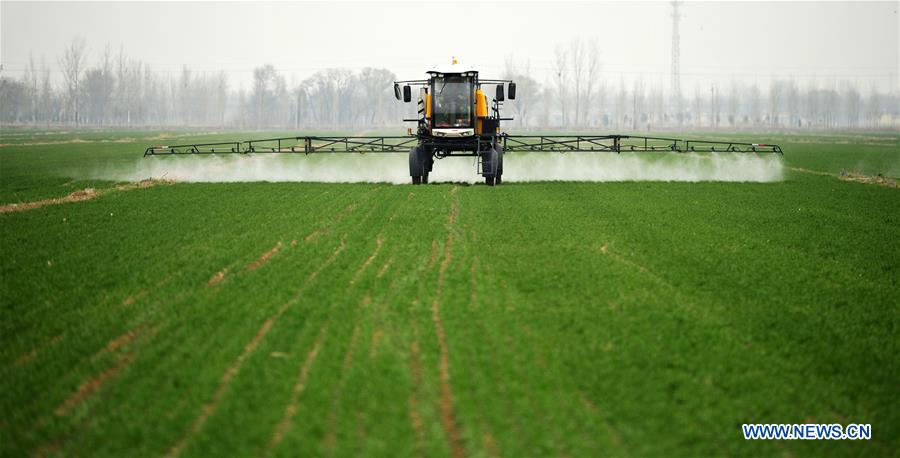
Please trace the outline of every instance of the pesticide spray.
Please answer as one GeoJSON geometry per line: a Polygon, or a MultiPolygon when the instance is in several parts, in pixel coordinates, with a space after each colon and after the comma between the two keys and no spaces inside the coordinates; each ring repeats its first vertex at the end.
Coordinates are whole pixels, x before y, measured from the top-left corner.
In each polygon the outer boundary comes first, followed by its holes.
{"type": "MultiPolygon", "coordinates": [[[[143,158],[130,165],[111,167],[88,172],[89,178],[122,181],[137,181],[149,178],[174,180],[181,182],[278,182],[383,183],[410,184],[407,155],[403,154],[338,154],[299,156],[275,154],[257,154],[248,156],[157,157],[143,158]]],[[[783,163],[780,156],[744,154],[637,154],[587,153],[557,154],[535,153],[508,153],[504,160],[504,182],[571,181],[604,182],[627,181],[672,181],[689,182],[712,181],[741,182],[774,182],[783,180],[783,163]]],[[[475,172],[474,158],[446,158],[436,165],[430,177],[431,182],[477,183],[482,180],[475,172]]]]}

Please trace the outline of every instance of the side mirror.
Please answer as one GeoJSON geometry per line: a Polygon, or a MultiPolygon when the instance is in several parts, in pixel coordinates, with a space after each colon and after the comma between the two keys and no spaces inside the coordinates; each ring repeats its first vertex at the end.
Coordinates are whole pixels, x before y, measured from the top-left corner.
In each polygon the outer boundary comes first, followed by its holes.
{"type": "Polygon", "coordinates": [[[496,88],[496,95],[495,99],[498,101],[504,101],[505,97],[504,96],[504,88],[503,84],[498,84],[496,88]]]}
{"type": "Polygon", "coordinates": [[[406,102],[410,102],[411,100],[411,90],[410,86],[406,85],[403,88],[403,101],[406,102]]]}
{"type": "Polygon", "coordinates": [[[516,97],[516,83],[509,83],[508,94],[508,98],[513,101],[516,97]]]}
{"type": "Polygon", "coordinates": [[[401,99],[401,92],[399,84],[395,83],[393,87],[394,87],[394,91],[395,97],[398,101],[399,100],[401,99]]]}

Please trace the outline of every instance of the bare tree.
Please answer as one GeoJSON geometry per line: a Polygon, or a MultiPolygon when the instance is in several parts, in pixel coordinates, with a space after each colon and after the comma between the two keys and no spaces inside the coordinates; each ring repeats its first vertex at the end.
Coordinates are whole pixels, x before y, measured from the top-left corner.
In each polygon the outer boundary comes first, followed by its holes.
{"type": "Polygon", "coordinates": [[[768,114],[769,126],[773,128],[778,128],[780,125],[779,120],[781,109],[782,101],[786,92],[786,83],[783,81],[775,81],[769,86],[768,103],[768,114]]]}
{"type": "Polygon", "coordinates": [[[530,116],[534,106],[541,104],[540,96],[541,94],[539,84],[535,79],[531,77],[531,63],[526,61],[521,67],[515,64],[512,58],[507,58],[505,62],[504,78],[516,82],[517,86],[517,95],[516,99],[508,102],[514,113],[515,121],[521,126],[527,126],[530,120],[530,116]]]}
{"type": "Polygon", "coordinates": [[[627,108],[626,109],[627,101],[627,90],[625,86],[624,80],[620,80],[620,85],[616,97],[616,102],[614,108],[614,116],[616,120],[616,128],[621,129],[623,125],[627,125],[628,121],[627,108]]]}
{"type": "Polygon", "coordinates": [[[861,98],[860,94],[856,88],[852,83],[845,81],[843,84],[843,88],[845,103],[846,126],[849,128],[854,128],[858,127],[861,113],[861,98]]]}
{"type": "Polygon", "coordinates": [[[551,113],[551,109],[553,98],[553,88],[549,76],[545,78],[545,83],[541,92],[542,96],[541,113],[541,126],[546,127],[550,126],[551,113]]]}
{"type": "Polygon", "coordinates": [[[750,86],[747,92],[749,116],[750,116],[750,121],[753,127],[757,127],[758,120],[762,109],[761,94],[758,86],[754,84],[750,86]]]}
{"type": "Polygon", "coordinates": [[[729,124],[731,128],[735,128],[740,119],[739,106],[740,108],[740,88],[736,82],[732,81],[730,87],[730,92],[728,100],[728,114],[729,124]]]}
{"type": "Polygon", "coordinates": [[[28,100],[28,111],[27,115],[32,125],[36,125],[38,114],[39,97],[38,78],[37,69],[36,69],[33,55],[29,53],[29,61],[27,66],[23,75],[23,82],[26,87],[26,93],[28,100]]]}
{"type": "Polygon", "coordinates": [[[786,89],[787,111],[788,124],[792,128],[799,127],[799,93],[797,85],[795,81],[792,79],[788,81],[786,89]]]}
{"type": "Polygon", "coordinates": [[[367,124],[383,124],[386,120],[388,113],[387,104],[391,103],[392,87],[393,80],[396,80],[396,75],[389,70],[376,68],[364,68],[359,74],[358,78],[362,87],[362,95],[364,102],[365,111],[367,111],[367,124]]]}
{"type": "Polygon", "coordinates": [[[866,117],[870,128],[875,128],[879,127],[881,115],[882,115],[881,100],[880,96],[874,88],[872,88],[866,103],[866,117]]]}
{"type": "Polygon", "coordinates": [[[214,103],[214,109],[213,113],[220,128],[225,126],[225,121],[228,96],[228,83],[226,74],[223,72],[219,72],[215,76],[214,83],[216,87],[214,103]]]}
{"type": "Polygon", "coordinates": [[[75,37],[64,51],[62,56],[59,60],[66,86],[66,105],[71,118],[77,127],[80,120],[79,116],[81,92],[80,87],[81,79],[84,71],[87,49],[85,42],[81,37],[75,37]]]}
{"type": "Polygon", "coordinates": [[[109,110],[110,100],[114,89],[115,81],[112,72],[112,63],[108,45],[100,59],[99,65],[86,71],[83,80],[84,111],[86,114],[87,121],[99,125],[103,125],[107,120],[110,114],[109,110]]]}
{"type": "Polygon", "coordinates": [[[574,109],[574,122],[575,126],[581,126],[581,108],[584,96],[583,91],[585,84],[585,55],[584,48],[581,41],[576,38],[571,41],[569,47],[569,58],[572,68],[572,80],[574,88],[574,95],[573,99],[574,109]]]}
{"type": "Polygon", "coordinates": [[[553,67],[553,72],[556,78],[556,95],[560,104],[561,118],[561,122],[564,127],[567,123],[567,99],[568,69],[567,70],[568,56],[567,51],[559,44],[555,48],[553,67]]]}
{"type": "Polygon", "coordinates": [[[253,89],[251,97],[255,105],[254,117],[256,130],[261,129],[263,122],[269,120],[265,109],[274,101],[277,82],[277,74],[273,65],[268,64],[257,68],[253,72],[253,89]]]}
{"type": "Polygon", "coordinates": [[[584,93],[582,105],[582,112],[581,119],[590,125],[592,107],[598,104],[594,103],[595,96],[594,92],[595,88],[600,88],[602,84],[598,81],[600,72],[600,49],[597,40],[590,40],[586,46],[585,55],[586,62],[585,65],[585,76],[584,93]]]}
{"type": "Polygon", "coordinates": [[[720,117],[719,100],[719,96],[717,88],[714,84],[710,86],[710,113],[711,127],[715,129],[719,128],[720,117]]]}
{"type": "Polygon", "coordinates": [[[48,125],[53,119],[53,101],[54,97],[50,71],[43,56],[41,57],[40,77],[40,106],[39,110],[40,116],[48,125]]]}

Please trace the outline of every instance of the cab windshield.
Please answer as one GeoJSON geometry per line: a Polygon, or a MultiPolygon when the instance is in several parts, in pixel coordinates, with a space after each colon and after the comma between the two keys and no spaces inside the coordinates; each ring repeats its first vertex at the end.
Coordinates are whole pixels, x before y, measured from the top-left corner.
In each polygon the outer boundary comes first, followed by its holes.
{"type": "Polygon", "coordinates": [[[435,77],[433,89],[434,99],[433,115],[435,128],[466,128],[471,127],[471,122],[473,106],[470,78],[461,76],[448,76],[444,77],[435,77]]]}

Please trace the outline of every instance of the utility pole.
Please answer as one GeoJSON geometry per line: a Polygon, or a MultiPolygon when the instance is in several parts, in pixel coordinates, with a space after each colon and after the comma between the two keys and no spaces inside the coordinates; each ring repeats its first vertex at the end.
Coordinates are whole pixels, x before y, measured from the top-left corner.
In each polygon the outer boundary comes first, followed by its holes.
{"type": "Polygon", "coordinates": [[[683,128],[683,116],[680,77],[680,46],[679,23],[680,15],[679,11],[680,3],[678,0],[671,1],[672,11],[672,31],[671,54],[671,88],[675,113],[679,128],[683,128]]]}

